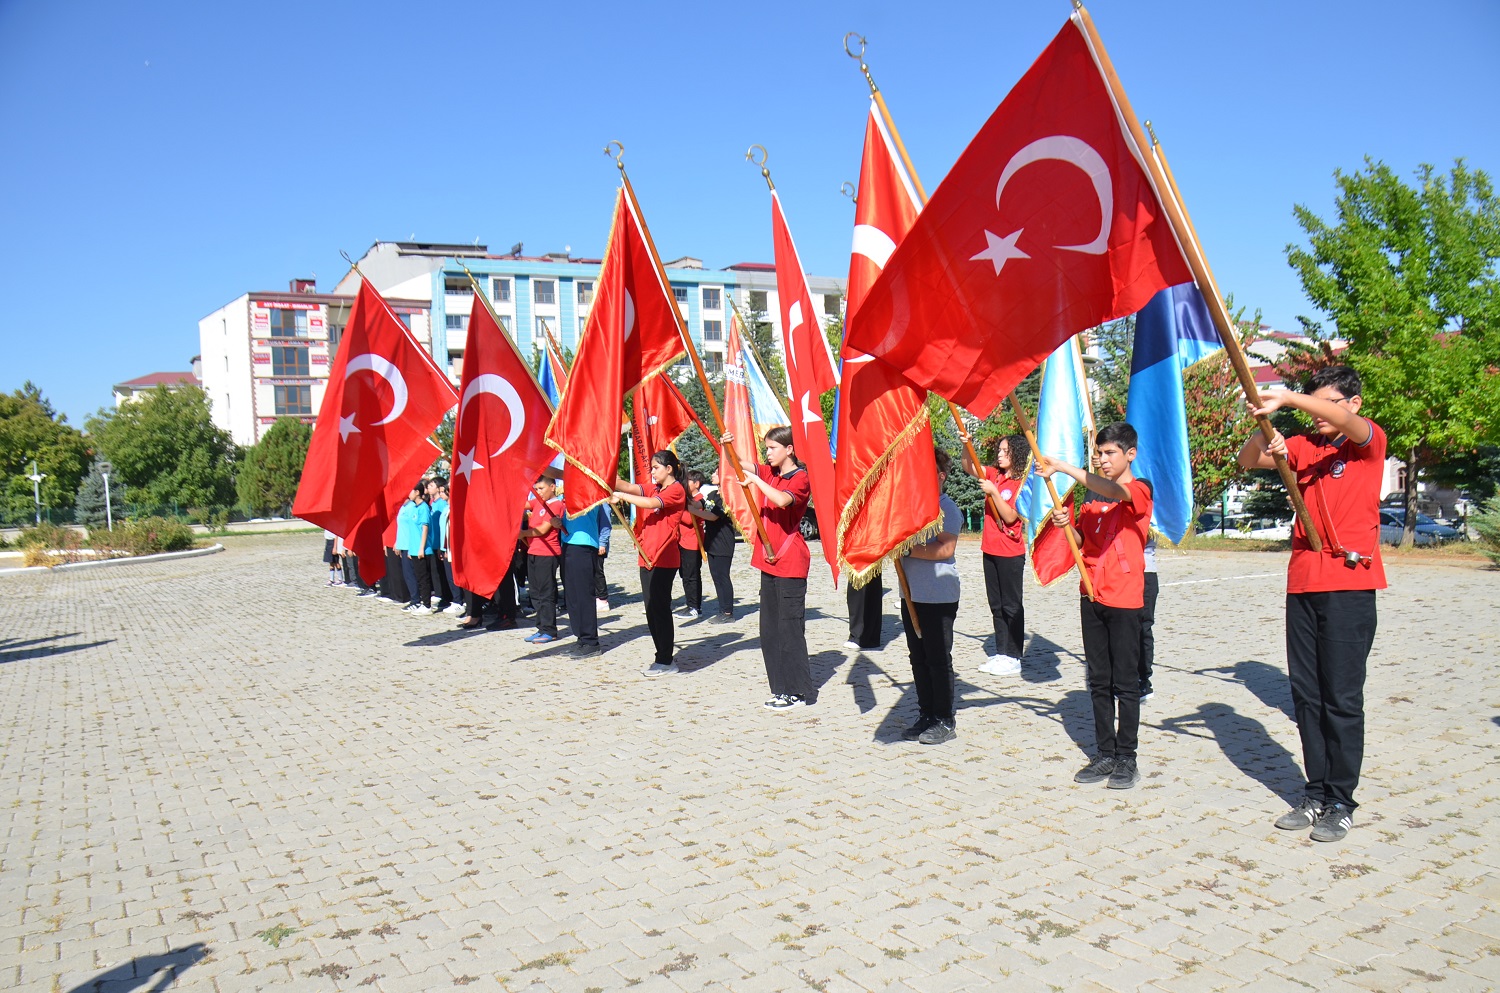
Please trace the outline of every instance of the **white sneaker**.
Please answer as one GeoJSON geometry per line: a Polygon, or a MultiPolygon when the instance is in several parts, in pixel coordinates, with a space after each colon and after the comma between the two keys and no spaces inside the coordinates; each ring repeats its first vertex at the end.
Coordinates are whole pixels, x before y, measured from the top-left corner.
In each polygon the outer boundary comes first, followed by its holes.
{"type": "Polygon", "coordinates": [[[654,663],[643,671],[643,675],[650,677],[679,673],[680,669],[675,662],[670,664],[654,663]]]}
{"type": "Polygon", "coordinates": [[[1021,662],[1017,659],[1003,654],[990,655],[986,662],[977,667],[979,671],[987,674],[1003,676],[1020,674],[1022,670],[1021,662]]]}
{"type": "Polygon", "coordinates": [[[610,609],[609,601],[606,599],[596,599],[596,611],[599,613],[607,613],[610,609]]]}
{"type": "Polygon", "coordinates": [[[432,609],[430,607],[419,604],[410,608],[410,613],[417,615],[429,615],[433,613],[432,609]]]}
{"type": "Polygon", "coordinates": [[[465,609],[464,604],[453,602],[444,612],[451,615],[458,615],[464,613],[465,609]]]}
{"type": "Polygon", "coordinates": [[[843,649],[849,651],[859,651],[861,646],[855,641],[851,640],[848,640],[842,644],[843,649]]]}

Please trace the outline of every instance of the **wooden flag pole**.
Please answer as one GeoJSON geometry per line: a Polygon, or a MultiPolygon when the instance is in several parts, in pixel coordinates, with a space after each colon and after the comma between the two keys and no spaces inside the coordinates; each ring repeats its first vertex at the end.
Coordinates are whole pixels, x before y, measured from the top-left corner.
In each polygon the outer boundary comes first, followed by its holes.
{"type": "MultiPolygon", "coordinates": [[[[1092,19],[1079,0],[1073,0],[1075,13],[1113,96],[1118,111],[1135,142],[1188,263],[1248,401],[1259,407],[1260,395],[1232,322],[1189,218],[1162,156],[1159,162],[1130,104],[1092,19]]],[[[1322,540],[1298,488],[1295,473],[1283,456],[1273,455],[1273,459],[1313,551],[1322,550],[1322,540]]],[[[1266,416],[1255,418],[1267,443],[1275,436],[1275,429],[1266,416]]]]}
{"type": "MultiPolygon", "coordinates": [[[[678,327],[680,338],[692,363],[721,438],[727,429],[706,375],[705,369],[680,312],[674,302],[672,310],[678,327]]],[[[604,152],[613,158],[620,173],[623,187],[648,246],[661,284],[664,288],[670,285],[658,252],[640,209],[622,160],[623,145],[618,142],[610,142],[620,150],[615,154],[607,145],[604,152]]],[[[757,498],[753,495],[732,442],[721,442],[726,450],[732,467],[740,484],[746,491],[747,501],[755,522],[757,534],[768,558],[774,559],[775,553],[765,528],[757,498]]]]}
{"type": "MultiPolygon", "coordinates": [[[[492,306],[489,300],[482,292],[472,272],[459,260],[455,260],[470,281],[474,297],[482,303],[495,325],[501,332],[503,338],[514,354],[521,366],[526,369],[536,389],[541,393],[541,387],[529,365],[492,306]]],[[[619,510],[611,502],[611,508],[629,535],[640,556],[648,562],[648,568],[652,567],[651,560],[640,546],[633,532],[621,516],[619,510]]],[[[549,341],[553,340],[551,333],[544,319],[541,325],[549,341]]],[[[550,402],[543,393],[543,398],[550,406],[550,402]]],[[[455,437],[457,432],[455,424],[455,437]]]]}
{"type": "MultiPolygon", "coordinates": [[[[1030,421],[1013,390],[1008,397],[1016,420],[1026,437],[1034,459],[1040,462],[1044,457],[1040,452],[1036,436],[1030,421]]],[[[1072,526],[1063,530],[1071,552],[1078,569],[1089,601],[1096,601],[1096,596],[1092,581],[1084,562],[1079,545],[1074,535],[1072,526]]],[[[1062,501],[1053,481],[1050,477],[1043,477],[1055,508],[1061,508],[1062,501]]],[[[1082,467],[1087,471],[1089,467],[1082,467]]]]}
{"type": "Polygon", "coordinates": [[[907,608],[907,615],[911,623],[913,633],[920,639],[924,637],[915,610],[915,603],[912,598],[907,577],[900,557],[894,557],[893,562],[898,579],[901,595],[907,608]]]}

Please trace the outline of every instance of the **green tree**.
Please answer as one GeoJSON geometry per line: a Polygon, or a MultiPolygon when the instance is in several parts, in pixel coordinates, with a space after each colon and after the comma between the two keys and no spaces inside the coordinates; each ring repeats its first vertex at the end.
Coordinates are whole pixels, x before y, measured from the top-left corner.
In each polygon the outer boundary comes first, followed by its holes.
{"type": "Polygon", "coordinates": [[[86,424],[101,454],[111,461],[134,502],[177,506],[181,508],[223,506],[235,502],[233,475],[240,452],[228,432],[213,424],[208,396],[198,387],[186,387],[173,391],[162,385],[114,411],[103,410],[86,424]]]}
{"type": "Polygon", "coordinates": [[[1367,158],[1362,172],[1335,172],[1337,221],[1330,225],[1302,204],[1293,211],[1308,240],[1308,246],[1287,245],[1288,258],[1312,304],[1334,321],[1335,333],[1306,318],[1299,318],[1315,340],[1337,335],[1350,343],[1344,359],[1360,373],[1368,412],[1386,431],[1391,453],[1407,462],[1405,546],[1414,543],[1417,478],[1444,457],[1500,442],[1500,288],[1495,261],[1500,258],[1500,207],[1486,173],[1469,170],[1460,159],[1445,177],[1428,164],[1420,166],[1410,187],[1385,165],[1367,158]]]}
{"type": "Polygon", "coordinates": [[[256,445],[246,450],[239,464],[236,485],[239,503],[254,516],[289,514],[296,495],[312,434],[312,427],[295,418],[286,417],[277,420],[256,445]]]}
{"type": "Polygon", "coordinates": [[[38,470],[45,477],[39,486],[44,508],[66,509],[72,507],[81,480],[87,470],[91,454],[88,443],[83,434],[67,423],[66,415],[59,415],[35,384],[29,381],[11,394],[0,394],[0,489],[0,520],[19,522],[32,521],[36,510],[33,485],[30,479],[34,459],[38,470]]]}
{"type": "Polygon", "coordinates": [[[106,507],[106,496],[115,516],[123,520],[123,504],[118,488],[112,486],[106,487],[99,458],[91,459],[89,470],[78,489],[74,505],[74,522],[90,527],[105,525],[111,519],[106,507]]]}

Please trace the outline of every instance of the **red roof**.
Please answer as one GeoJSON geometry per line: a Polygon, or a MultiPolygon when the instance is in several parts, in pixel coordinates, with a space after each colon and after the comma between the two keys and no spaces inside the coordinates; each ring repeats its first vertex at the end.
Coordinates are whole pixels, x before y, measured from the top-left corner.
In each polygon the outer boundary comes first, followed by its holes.
{"type": "Polygon", "coordinates": [[[185,372],[156,372],[117,384],[115,389],[128,388],[135,390],[147,389],[160,385],[166,385],[170,386],[185,383],[192,385],[199,385],[199,381],[192,371],[185,372]]]}
{"type": "Polygon", "coordinates": [[[774,263],[753,262],[740,262],[726,267],[726,270],[735,271],[775,272],[775,267],[774,263]]]}

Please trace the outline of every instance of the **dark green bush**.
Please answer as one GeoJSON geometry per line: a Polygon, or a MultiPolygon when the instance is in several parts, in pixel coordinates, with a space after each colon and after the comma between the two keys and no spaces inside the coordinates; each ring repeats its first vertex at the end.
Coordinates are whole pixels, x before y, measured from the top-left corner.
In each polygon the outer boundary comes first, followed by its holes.
{"type": "Polygon", "coordinates": [[[158,517],[149,517],[128,520],[117,524],[113,531],[98,528],[90,532],[90,545],[100,553],[137,556],[190,549],[194,544],[194,533],[187,524],[158,517]]]}

